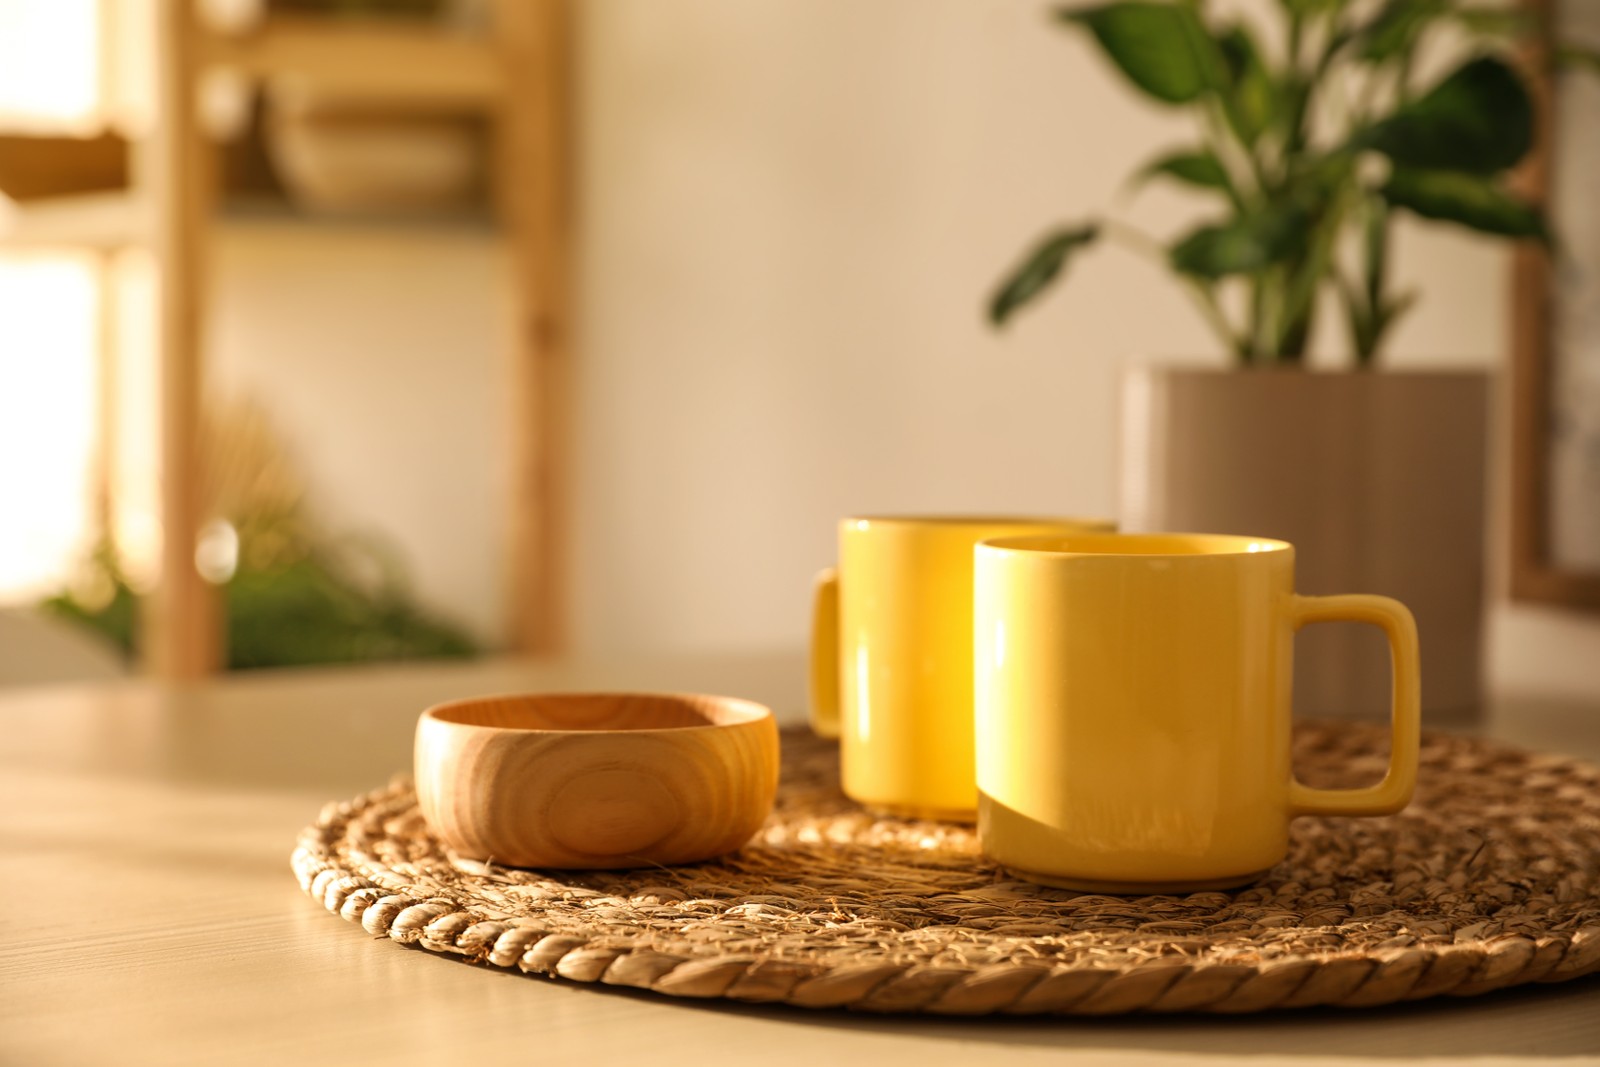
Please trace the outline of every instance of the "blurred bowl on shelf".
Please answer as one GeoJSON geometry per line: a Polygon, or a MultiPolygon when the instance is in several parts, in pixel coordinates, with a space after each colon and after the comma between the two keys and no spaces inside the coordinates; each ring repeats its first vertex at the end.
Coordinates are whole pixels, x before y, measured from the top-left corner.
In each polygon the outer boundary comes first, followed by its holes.
{"type": "Polygon", "coordinates": [[[293,200],[307,210],[341,214],[435,212],[469,207],[477,198],[484,181],[485,140],[481,123],[469,114],[408,112],[318,91],[300,82],[270,84],[265,143],[276,173],[293,200]]]}
{"type": "Polygon", "coordinates": [[[203,23],[211,32],[226,36],[237,36],[256,30],[265,18],[267,11],[267,0],[198,0],[196,12],[203,23]]]}

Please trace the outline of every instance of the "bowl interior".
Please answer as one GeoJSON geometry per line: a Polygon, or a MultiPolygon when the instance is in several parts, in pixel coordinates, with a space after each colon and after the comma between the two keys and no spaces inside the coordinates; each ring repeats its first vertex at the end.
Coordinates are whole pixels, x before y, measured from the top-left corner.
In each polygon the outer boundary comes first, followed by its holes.
{"type": "Polygon", "coordinates": [[[757,720],[770,713],[764,708],[751,702],[730,698],[689,694],[630,694],[576,693],[570,694],[512,695],[469,699],[438,706],[427,713],[434,718],[456,724],[514,730],[557,731],[609,731],[678,729],[733,725],[757,720]]]}

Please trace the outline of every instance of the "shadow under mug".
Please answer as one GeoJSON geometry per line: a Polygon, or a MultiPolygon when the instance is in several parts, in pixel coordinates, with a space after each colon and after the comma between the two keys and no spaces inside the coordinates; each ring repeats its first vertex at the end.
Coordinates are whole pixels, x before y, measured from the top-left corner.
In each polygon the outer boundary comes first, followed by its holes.
{"type": "Polygon", "coordinates": [[[984,538],[1110,531],[1114,524],[1101,520],[964,516],[847,517],[838,524],[838,567],[817,575],[811,647],[811,718],[816,733],[841,739],[841,782],[846,795],[870,808],[900,816],[973,822],[977,805],[973,727],[973,562],[975,545],[984,538]]]}
{"type": "Polygon", "coordinates": [[[1264,538],[1171,534],[990,539],[976,548],[974,622],[979,832],[984,853],[1022,877],[1049,885],[1088,891],[1143,894],[1233,887],[1253,881],[1286,857],[1289,822],[1298,815],[1369,816],[1397,812],[1409,802],[1415,785],[1420,731],[1420,680],[1416,627],[1409,609],[1391,598],[1370,595],[1302,596],[1294,592],[1294,547],[1264,538]],[[1374,787],[1346,790],[1315,790],[1294,779],[1290,755],[1293,635],[1304,623],[1352,620],[1380,626],[1388,636],[1393,663],[1392,754],[1386,777],[1374,787]]]}

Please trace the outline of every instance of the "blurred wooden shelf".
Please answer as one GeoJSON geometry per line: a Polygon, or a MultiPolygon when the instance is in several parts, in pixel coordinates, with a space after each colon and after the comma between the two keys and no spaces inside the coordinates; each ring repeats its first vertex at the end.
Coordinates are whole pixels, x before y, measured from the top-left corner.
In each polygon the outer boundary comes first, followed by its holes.
{"type": "MultiPolygon", "coordinates": [[[[74,195],[0,205],[0,248],[70,248],[111,249],[148,242],[151,216],[135,193],[120,192],[74,195]]],[[[214,224],[225,229],[264,226],[352,232],[371,230],[480,232],[486,237],[498,235],[499,229],[493,214],[484,206],[410,213],[388,211],[333,213],[306,211],[285,200],[258,198],[224,198],[213,215],[214,224]]]]}
{"type": "MultiPolygon", "coordinates": [[[[0,204],[0,246],[106,249],[139,243],[150,250],[161,277],[155,314],[159,350],[161,582],[146,621],[146,664],[169,681],[200,678],[218,666],[220,643],[215,592],[194,567],[196,540],[205,514],[200,472],[203,348],[210,282],[207,238],[213,226],[266,224],[317,227],[462,227],[498,234],[506,243],[515,302],[510,369],[515,459],[509,491],[512,627],[519,652],[548,654],[560,644],[561,542],[570,292],[570,0],[489,0],[489,29],[480,35],[425,20],[274,16],[244,34],[226,35],[201,25],[195,0],[154,0],[139,4],[99,0],[110,43],[137,42],[152,53],[137,69],[152,80],[154,121],[127,145],[126,190],[72,193],[90,186],[48,184],[39,199],[0,204]],[[334,114],[399,111],[457,121],[461,111],[492,128],[488,206],[414,215],[392,212],[318,215],[281,201],[240,205],[222,195],[218,145],[207,134],[199,114],[206,77],[223,69],[265,84],[295,105],[325,103],[334,114]]],[[[13,168],[30,190],[41,190],[38,174],[13,168]]],[[[108,332],[101,357],[111,358],[108,332]]]]}
{"type": "Polygon", "coordinates": [[[150,214],[144,201],[132,192],[83,194],[9,203],[0,208],[0,244],[9,247],[80,247],[109,249],[144,241],[150,233],[150,214]]]}
{"type": "Polygon", "coordinates": [[[353,231],[372,230],[426,231],[439,230],[481,231],[485,236],[497,236],[500,231],[493,213],[486,207],[465,207],[413,212],[388,211],[326,212],[307,210],[286,199],[268,197],[225,197],[219,204],[215,217],[216,224],[226,228],[260,226],[303,228],[307,230],[353,231]]]}
{"type": "Polygon", "coordinates": [[[499,100],[505,81],[497,52],[489,38],[418,20],[275,16],[248,33],[237,36],[205,35],[201,43],[201,63],[230,67],[256,79],[301,78],[345,103],[418,108],[488,108],[499,100]]]}

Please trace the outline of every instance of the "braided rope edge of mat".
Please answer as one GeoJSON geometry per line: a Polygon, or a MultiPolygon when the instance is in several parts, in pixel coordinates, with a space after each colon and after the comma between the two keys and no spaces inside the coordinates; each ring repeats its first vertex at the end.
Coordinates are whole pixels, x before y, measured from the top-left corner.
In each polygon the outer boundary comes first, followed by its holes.
{"type": "Polygon", "coordinates": [[[1356,957],[1316,956],[1249,964],[1148,961],[1120,968],[1028,966],[1010,963],[965,967],[866,962],[834,966],[735,956],[698,957],[594,943],[601,939],[540,929],[528,920],[509,922],[486,917],[447,896],[424,897],[394,892],[340,865],[331,850],[349,822],[367,808],[410,788],[402,779],[352,801],[329,803],[300,838],[290,862],[303,890],[324,907],[375,936],[509,970],[650,991],[665,995],[884,1013],[1052,1015],[1108,1015],[1138,1012],[1244,1013],[1315,1006],[1370,1007],[1443,995],[1472,996],[1523,984],[1560,982],[1600,972],[1600,924],[1585,925],[1565,936],[1508,935],[1431,950],[1408,948],[1381,949],[1356,957]]]}

